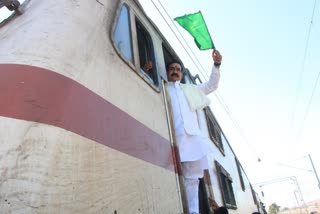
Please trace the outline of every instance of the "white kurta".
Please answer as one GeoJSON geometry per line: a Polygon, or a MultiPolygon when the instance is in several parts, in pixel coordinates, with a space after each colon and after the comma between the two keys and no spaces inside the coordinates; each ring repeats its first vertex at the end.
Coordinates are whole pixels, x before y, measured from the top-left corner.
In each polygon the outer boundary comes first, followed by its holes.
{"type": "MultiPolygon", "coordinates": [[[[191,110],[189,106],[186,98],[183,91],[180,86],[181,82],[168,82],[168,90],[170,94],[173,114],[174,126],[179,150],[180,154],[180,158],[182,162],[189,161],[194,161],[199,160],[209,153],[213,152],[212,144],[208,138],[202,134],[199,125],[198,117],[196,112],[191,110]]],[[[206,95],[212,92],[217,89],[220,77],[220,72],[218,66],[213,66],[211,74],[209,80],[206,82],[198,85],[199,89],[203,91],[206,95]]]]}

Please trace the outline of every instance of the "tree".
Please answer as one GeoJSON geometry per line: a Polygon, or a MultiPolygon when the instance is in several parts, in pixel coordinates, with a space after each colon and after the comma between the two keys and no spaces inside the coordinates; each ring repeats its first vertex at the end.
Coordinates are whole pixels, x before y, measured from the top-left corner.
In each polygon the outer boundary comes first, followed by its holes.
{"type": "Polygon", "coordinates": [[[276,204],[276,203],[272,203],[269,207],[268,212],[269,210],[269,214],[277,214],[279,212],[280,208],[281,207],[276,204]]]}

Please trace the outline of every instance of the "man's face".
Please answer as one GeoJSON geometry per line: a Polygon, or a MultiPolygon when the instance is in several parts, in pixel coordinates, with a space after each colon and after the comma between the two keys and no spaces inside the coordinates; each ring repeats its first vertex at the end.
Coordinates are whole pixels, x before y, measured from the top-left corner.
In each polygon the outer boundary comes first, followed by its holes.
{"type": "Polygon", "coordinates": [[[171,82],[180,81],[182,78],[183,77],[182,70],[181,66],[177,63],[173,63],[169,65],[167,73],[168,79],[171,82]]]}

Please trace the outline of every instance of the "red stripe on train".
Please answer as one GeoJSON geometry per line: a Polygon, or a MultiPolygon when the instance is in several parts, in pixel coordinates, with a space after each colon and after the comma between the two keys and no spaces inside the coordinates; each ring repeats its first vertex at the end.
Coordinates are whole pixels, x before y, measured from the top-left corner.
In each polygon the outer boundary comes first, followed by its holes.
{"type": "Polygon", "coordinates": [[[62,128],[127,154],[159,166],[169,170],[174,171],[174,166],[172,154],[172,150],[170,142],[112,104],[77,82],[71,79],[52,71],[34,66],[11,64],[0,64],[0,116],[8,117],[47,124],[62,128]]]}

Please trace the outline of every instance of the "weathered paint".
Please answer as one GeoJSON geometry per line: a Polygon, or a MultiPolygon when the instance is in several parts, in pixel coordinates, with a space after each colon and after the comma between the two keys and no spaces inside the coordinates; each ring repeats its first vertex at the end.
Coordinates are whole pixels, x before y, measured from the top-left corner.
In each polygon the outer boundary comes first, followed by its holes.
{"type": "Polygon", "coordinates": [[[174,167],[170,142],[148,128],[113,105],[80,84],[59,74],[46,69],[26,65],[0,64],[0,98],[1,102],[7,104],[0,107],[0,116],[10,117],[30,121],[48,124],[68,130],[117,150],[173,171],[174,167]]]}
{"type": "MultiPolygon", "coordinates": [[[[71,1],[67,0],[55,1],[46,1],[34,0],[27,3],[23,14],[14,18],[0,29],[1,98],[0,113],[0,211],[6,213],[147,213],[153,214],[162,213],[181,213],[176,175],[174,168],[163,95],[153,89],[130,67],[121,59],[114,49],[110,36],[118,5],[121,1],[100,0],[91,2],[84,0],[71,1]]],[[[147,18],[141,15],[135,1],[124,1],[138,13],[143,23],[148,24],[147,18]]],[[[155,46],[161,47],[161,37],[155,37],[155,46]]],[[[161,53],[156,53],[157,60],[161,61],[161,53]]]]}
{"type": "Polygon", "coordinates": [[[148,213],[153,214],[162,213],[179,214],[179,203],[176,190],[173,172],[118,151],[61,128],[44,124],[10,118],[0,117],[0,209],[0,213],[112,213],[116,210],[118,214],[125,213],[148,213]]]}

